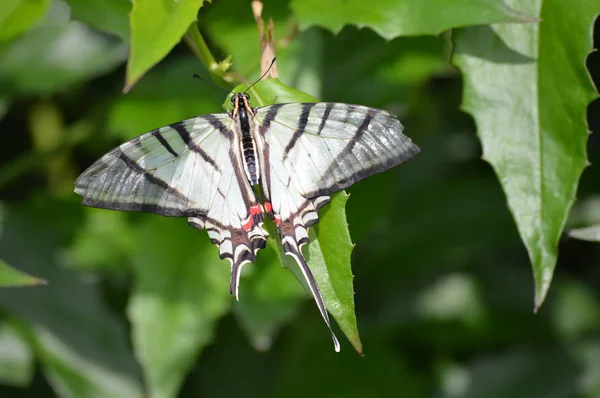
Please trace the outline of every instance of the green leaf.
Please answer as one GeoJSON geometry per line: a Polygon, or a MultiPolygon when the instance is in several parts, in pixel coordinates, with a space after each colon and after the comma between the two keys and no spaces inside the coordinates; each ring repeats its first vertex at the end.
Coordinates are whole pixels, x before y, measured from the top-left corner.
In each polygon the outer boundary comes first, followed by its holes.
{"type": "Polygon", "coordinates": [[[0,251],[7,260],[30,272],[44,275],[51,283],[43,289],[0,289],[0,308],[3,313],[19,320],[19,329],[30,345],[47,379],[59,396],[88,398],[107,397],[142,397],[138,380],[139,370],[129,349],[125,326],[101,300],[100,290],[97,285],[80,281],[75,275],[64,270],[63,265],[58,263],[64,230],[73,220],[73,208],[57,206],[46,200],[44,211],[33,211],[30,205],[27,211],[7,211],[0,243],[0,251]],[[50,221],[47,217],[55,217],[60,223],[50,221]]]}
{"type": "Polygon", "coordinates": [[[44,16],[50,4],[50,0],[4,0],[1,8],[0,6],[0,41],[8,41],[25,32],[29,29],[44,16]]]}
{"type": "Polygon", "coordinates": [[[441,389],[436,396],[447,398],[460,396],[466,398],[489,397],[493,398],[508,397],[520,398],[558,396],[580,396],[580,386],[578,380],[581,376],[579,366],[572,356],[559,347],[554,346],[537,352],[515,347],[502,353],[480,357],[473,360],[467,367],[462,364],[452,364],[441,371],[441,389]]]}
{"type": "Polygon", "coordinates": [[[125,91],[129,91],[136,82],[153,66],[164,58],[181,39],[188,29],[191,23],[196,21],[198,12],[203,4],[203,0],[181,0],[176,2],[166,1],[135,1],[130,17],[131,33],[131,47],[127,70],[125,91]]]}
{"type": "Polygon", "coordinates": [[[368,27],[387,40],[403,35],[436,35],[451,28],[474,25],[516,22],[531,22],[536,19],[527,16],[516,11],[499,1],[493,0],[455,0],[450,2],[446,0],[414,1],[410,0],[388,0],[372,2],[367,2],[363,0],[292,0],[291,6],[299,20],[302,30],[314,25],[326,28],[337,34],[346,25],[354,25],[360,28],[368,27]]]}
{"type": "Polygon", "coordinates": [[[128,0],[65,0],[70,7],[73,19],[87,24],[97,29],[117,36],[125,42],[129,42],[129,20],[128,16],[131,10],[131,2],[128,0]]]}
{"type": "Polygon", "coordinates": [[[0,260],[0,287],[32,286],[33,285],[43,285],[47,284],[47,281],[36,277],[31,276],[17,269],[11,267],[7,264],[4,261],[0,260]]]}
{"type": "Polygon", "coordinates": [[[324,214],[321,214],[319,223],[314,230],[310,231],[311,242],[308,247],[308,256],[309,263],[321,290],[323,297],[328,309],[357,352],[362,355],[363,349],[358,331],[354,305],[353,276],[351,268],[351,253],[354,246],[351,241],[346,220],[345,205],[349,196],[343,191],[332,196],[330,207],[325,209],[324,214]]]}
{"type": "MultiPolygon", "coordinates": [[[[492,165],[507,196],[508,204],[529,254],[535,281],[535,309],[542,304],[550,286],[557,256],[557,246],[569,212],[574,200],[579,178],[586,164],[586,144],[588,133],[585,123],[587,106],[596,96],[585,66],[585,60],[592,47],[592,22],[598,8],[586,1],[566,3],[557,0],[521,2],[521,10],[531,15],[540,15],[543,22],[533,25],[505,25],[468,28],[458,32],[454,37],[455,45],[454,63],[463,70],[465,81],[463,108],[474,116],[483,147],[484,159],[492,165]],[[567,37],[563,34],[567,28],[570,33],[567,37]]],[[[515,0],[511,2],[516,7],[519,3],[515,0]]]]}
{"type": "Polygon", "coordinates": [[[583,240],[596,242],[600,241],[600,224],[587,227],[569,230],[567,233],[570,237],[583,240]]]}
{"type": "Polygon", "coordinates": [[[123,212],[111,212],[100,209],[85,208],[86,218],[81,230],[65,253],[70,267],[81,269],[110,269],[114,270],[123,269],[123,262],[136,248],[137,242],[133,223],[130,222],[127,214],[123,212]]]}
{"type": "Polygon", "coordinates": [[[68,5],[55,0],[44,21],[8,45],[0,48],[0,92],[6,95],[13,94],[50,94],[57,91],[63,91],[75,83],[106,73],[122,62],[126,56],[126,46],[115,38],[108,37],[77,21],[70,21],[68,5]]]}
{"type": "Polygon", "coordinates": [[[162,398],[175,397],[185,377],[193,365],[200,351],[213,340],[217,321],[230,309],[231,299],[228,288],[230,264],[219,259],[217,250],[209,241],[205,232],[200,232],[188,226],[185,220],[150,216],[141,227],[138,253],[134,259],[136,279],[133,295],[128,307],[128,315],[133,327],[133,340],[136,356],[144,371],[149,397],[162,398]]]}
{"type": "Polygon", "coordinates": [[[19,331],[12,322],[4,321],[0,323],[0,383],[2,384],[23,387],[27,387],[30,383],[34,374],[34,359],[31,350],[19,331]]]}

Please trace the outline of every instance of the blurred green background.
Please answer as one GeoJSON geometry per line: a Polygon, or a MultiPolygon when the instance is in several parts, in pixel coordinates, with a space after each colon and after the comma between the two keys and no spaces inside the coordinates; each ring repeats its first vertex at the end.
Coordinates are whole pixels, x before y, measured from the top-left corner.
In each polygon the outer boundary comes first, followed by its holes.
{"type": "MultiPolygon", "coordinates": [[[[356,311],[365,357],[358,356],[342,336],[342,352],[336,355],[315,306],[289,271],[255,264],[241,282],[241,301],[234,303],[227,290],[228,266],[204,233],[188,227],[185,220],[84,208],[72,190],[75,177],[99,157],[120,143],[150,129],[196,115],[222,111],[223,93],[191,78],[195,72],[209,79],[209,73],[182,41],[127,94],[123,93],[129,39],[127,1],[55,1],[39,11],[41,17],[25,32],[0,43],[0,259],[14,267],[47,280],[49,286],[0,289],[0,397],[135,397],[144,395],[158,397],[380,397],[600,397],[600,251],[599,244],[562,238],[557,267],[548,298],[537,314],[533,313],[533,283],[530,263],[493,170],[482,158],[473,118],[460,110],[463,82],[460,72],[449,64],[451,35],[401,37],[387,41],[371,30],[347,26],[337,35],[316,26],[299,31],[287,2],[265,2],[265,18],[274,18],[279,72],[282,82],[324,100],[362,104],[394,111],[423,153],[405,164],[348,188],[347,217],[355,247],[352,257],[356,311]]],[[[235,0],[205,5],[199,15],[199,27],[209,47],[219,59],[232,55],[234,72],[250,80],[259,75],[260,51],[258,32],[247,2],[235,0]]],[[[600,184],[596,165],[584,171],[568,228],[600,222],[600,184]]],[[[600,129],[600,101],[588,107],[588,124],[591,131],[600,129]]],[[[596,51],[585,62],[597,86],[600,81],[600,56],[596,51]]],[[[592,134],[587,148],[590,163],[600,162],[600,140],[592,134]]],[[[594,48],[600,47],[600,23],[596,20],[594,48]]]]}

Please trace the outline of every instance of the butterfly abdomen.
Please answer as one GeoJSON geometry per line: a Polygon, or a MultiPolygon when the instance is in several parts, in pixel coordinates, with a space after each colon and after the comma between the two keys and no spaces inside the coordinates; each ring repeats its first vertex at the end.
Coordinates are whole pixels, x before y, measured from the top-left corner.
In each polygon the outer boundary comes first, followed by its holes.
{"type": "Polygon", "coordinates": [[[254,141],[253,138],[249,135],[243,135],[242,140],[242,147],[245,170],[249,181],[252,185],[258,185],[259,175],[258,164],[257,162],[254,141]]]}

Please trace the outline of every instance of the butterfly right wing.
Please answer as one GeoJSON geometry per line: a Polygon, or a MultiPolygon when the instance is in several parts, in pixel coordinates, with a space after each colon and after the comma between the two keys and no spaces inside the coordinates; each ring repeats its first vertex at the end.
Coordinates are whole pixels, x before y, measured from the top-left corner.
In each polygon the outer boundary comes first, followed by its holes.
{"type": "Polygon", "coordinates": [[[212,242],[219,247],[220,257],[230,260],[232,270],[230,290],[237,297],[240,270],[244,264],[254,260],[257,251],[265,246],[268,234],[262,229],[263,215],[262,208],[244,174],[240,153],[239,142],[232,129],[232,120],[226,113],[200,116],[159,128],[126,142],[105,155],[84,172],[75,182],[75,192],[83,197],[83,204],[93,207],[120,210],[153,212],[164,216],[187,217],[189,224],[199,229],[206,229],[212,242]]]}

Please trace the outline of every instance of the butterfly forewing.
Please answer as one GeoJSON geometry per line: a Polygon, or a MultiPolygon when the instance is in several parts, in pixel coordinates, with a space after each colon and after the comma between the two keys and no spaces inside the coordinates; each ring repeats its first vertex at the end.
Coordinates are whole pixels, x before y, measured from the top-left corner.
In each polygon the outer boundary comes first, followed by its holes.
{"type": "Polygon", "coordinates": [[[160,128],[129,141],[105,155],[81,175],[76,182],[75,192],[83,196],[83,203],[89,206],[119,210],[148,211],[167,216],[186,216],[191,226],[201,229],[206,229],[212,242],[219,246],[221,258],[227,258],[232,264],[232,292],[237,295],[239,271],[242,265],[255,259],[256,251],[266,244],[267,233],[261,228],[262,214],[251,214],[253,209],[261,208],[254,192],[244,176],[241,161],[239,143],[232,129],[232,119],[226,114],[200,116],[160,128]]]}

